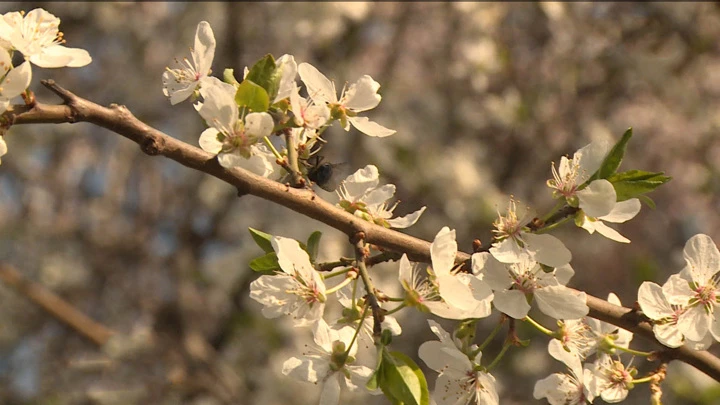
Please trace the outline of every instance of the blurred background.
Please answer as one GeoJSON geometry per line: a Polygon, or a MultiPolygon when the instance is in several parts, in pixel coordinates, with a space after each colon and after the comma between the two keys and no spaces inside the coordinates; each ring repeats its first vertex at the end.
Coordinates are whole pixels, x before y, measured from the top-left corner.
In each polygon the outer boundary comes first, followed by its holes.
{"type": "MultiPolygon", "coordinates": [[[[43,7],[60,18],[67,46],[88,49],[94,61],[84,68],[33,69],[33,89],[41,102],[60,102],[38,82],[50,78],[79,95],[102,105],[123,104],[146,123],[195,146],[204,125],[189,102],[172,107],[162,93],[161,74],[175,57],[188,57],[197,24],[204,19],[212,25],[217,42],[214,73],[233,66],[237,73],[266,54],[293,54],[297,62],[310,62],[340,86],[367,73],[381,84],[382,103],[367,116],[398,133],[381,140],[335,127],[327,132],[326,158],[349,163],[353,171],[370,163],[379,166],[383,182],[397,184],[400,216],[426,205],[428,210],[407,233],[430,241],[443,225],[456,229],[459,248],[469,253],[474,237],[488,244],[498,209],[503,213],[511,196],[543,213],[555,205],[545,181],[551,177],[550,164],[596,139],[617,140],[628,127],[635,129],[622,168],[664,172],[674,179],[652,195],[658,209],[645,207],[633,221],[616,227],[633,242],[627,246],[568,225],[556,233],[572,251],[575,276],[569,285],[604,299],[614,291],[626,306],[633,305],[642,280],[661,283],[683,267],[682,249],[689,236],[704,232],[720,243],[720,113],[720,7],[713,3],[320,3],[2,2],[0,13],[43,7]]],[[[147,157],[135,144],[104,129],[84,124],[14,126],[5,137],[9,150],[0,167],[0,263],[13,265],[25,279],[38,283],[116,334],[103,346],[84,338],[5,283],[0,283],[0,404],[315,404],[320,388],[281,376],[282,362],[304,350],[311,332],[297,333],[286,319],[266,320],[260,313],[260,305],[248,297],[249,283],[257,277],[246,264],[262,252],[251,240],[247,227],[304,241],[314,229],[324,232],[319,259],[331,260],[351,252],[346,236],[302,215],[250,196],[238,198],[233,187],[161,157],[147,157]]],[[[533,339],[530,347],[510,350],[502,365],[494,370],[503,404],[546,403],[531,398],[534,382],[563,367],[547,355],[547,339],[520,324],[519,336],[533,339]]],[[[693,369],[674,362],[664,388],[664,404],[710,404],[720,400],[719,385],[693,369]]],[[[434,338],[422,314],[403,310],[398,317],[404,329],[393,346],[419,361],[432,388],[436,375],[417,358],[418,344],[434,338]]],[[[381,288],[397,293],[397,263],[387,263],[372,270],[381,288]]],[[[386,398],[343,393],[341,404],[389,404],[386,398]]],[[[648,386],[639,385],[625,403],[648,403],[648,386]]],[[[483,355],[488,362],[498,353],[504,337],[501,333],[483,355]]],[[[479,340],[495,326],[496,317],[479,322],[479,340]]],[[[632,363],[646,373],[653,365],[638,357],[632,363]]],[[[654,349],[638,337],[637,349],[654,349]]],[[[554,321],[535,314],[549,328],[554,321]]],[[[439,320],[449,330],[454,324],[439,320]]]]}

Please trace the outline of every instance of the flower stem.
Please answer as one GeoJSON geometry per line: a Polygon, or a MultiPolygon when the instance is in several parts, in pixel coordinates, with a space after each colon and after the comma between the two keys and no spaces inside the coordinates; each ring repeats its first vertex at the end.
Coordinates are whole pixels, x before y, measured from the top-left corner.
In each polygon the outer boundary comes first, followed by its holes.
{"type": "Polygon", "coordinates": [[[559,201],[546,215],[542,217],[543,222],[544,222],[551,218],[553,214],[555,214],[559,209],[563,207],[565,203],[564,200],[563,201],[559,201]]]}
{"type": "Polygon", "coordinates": [[[294,187],[302,186],[304,182],[300,174],[299,168],[298,157],[298,153],[297,149],[295,145],[295,138],[294,134],[292,130],[285,131],[285,136],[289,169],[290,174],[292,183],[294,187]]]}
{"type": "Polygon", "coordinates": [[[572,217],[566,217],[555,223],[549,225],[542,228],[537,229],[534,233],[538,234],[542,234],[550,231],[557,228],[569,220],[572,217]]]}
{"type": "Polygon", "coordinates": [[[506,341],[503,346],[500,352],[495,358],[486,368],[488,372],[497,365],[502,358],[505,354],[508,349],[512,344],[510,342],[506,341]]]}
{"type": "Polygon", "coordinates": [[[649,376],[637,379],[633,379],[632,382],[634,384],[645,383],[652,382],[655,380],[656,376],[654,374],[649,376]]]}
{"type": "Polygon", "coordinates": [[[274,146],[267,136],[265,136],[264,138],[263,136],[263,141],[266,145],[271,151],[277,160],[282,160],[283,157],[281,155],[274,146]]]}
{"type": "Polygon", "coordinates": [[[627,348],[613,344],[610,346],[618,350],[631,354],[644,357],[648,357],[652,355],[652,353],[650,352],[646,352],[635,350],[628,348],[627,348]]]}
{"type": "Polygon", "coordinates": [[[352,270],[352,267],[349,267],[342,269],[326,274],[322,274],[321,276],[325,279],[331,278],[336,276],[345,274],[351,270],[352,270]]]}
{"type": "Polygon", "coordinates": [[[530,317],[526,316],[523,320],[531,324],[532,325],[541,332],[546,335],[551,337],[555,337],[555,333],[541,325],[530,317]]]}
{"type": "Polygon", "coordinates": [[[500,330],[504,322],[500,321],[491,332],[479,347],[478,347],[477,351],[479,352],[485,349],[497,334],[500,330]]]}
{"type": "Polygon", "coordinates": [[[370,278],[365,262],[367,254],[365,248],[364,237],[364,233],[360,232],[352,237],[357,240],[354,243],[357,266],[359,272],[367,291],[367,301],[372,310],[373,318],[374,322],[373,327],[373,336],[380,336],[382,332],[381,324],[383,315],[375,293],[375,289],[371,279],[370,278]]]}
{"type": "Polygon", "coordinates": [[[386,312],[385,315],[389,315],[397,312],[407,306],[407,304],[403,302],[403,303],[399,305],[395,308],[386,312]]]}
{"type": "Polygon", "coordinates": [[[363,326],[365,317],[370,306],[368,302],[364,307],[363,312],[360,318],[360,322],[359,322],[352,339],[349,344],[346,350],[345,355],[348,356],[356,340],[359,333],[363,326]]]}
{"type": "Polygon", "coordinates": [[[347,278],[337,285],[331,288],[326,290],[325,293],[326,295],[329,294],[333,293],[339,290],[354,280],[355,279],[351,277],[347,277],[347,278]]]}

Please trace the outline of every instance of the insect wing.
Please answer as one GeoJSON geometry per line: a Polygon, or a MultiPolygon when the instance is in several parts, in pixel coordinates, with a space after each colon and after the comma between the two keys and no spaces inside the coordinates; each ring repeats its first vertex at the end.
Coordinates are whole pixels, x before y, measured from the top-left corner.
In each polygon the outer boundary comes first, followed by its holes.
{"type": "Polygon", "coordinates": [[[334,192],[343,180],[346,178],[349,171],[349,164],[344,162],[342,163],[323,163],[311,169],[308,173],[308,179],[312,181],[324,190],[330,192],[334,192]]]}

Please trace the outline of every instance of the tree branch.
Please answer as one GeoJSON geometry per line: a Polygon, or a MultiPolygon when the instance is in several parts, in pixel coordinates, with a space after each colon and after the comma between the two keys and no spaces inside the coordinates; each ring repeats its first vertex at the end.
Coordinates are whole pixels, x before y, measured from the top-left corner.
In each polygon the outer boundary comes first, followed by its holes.
{"type": "MultiPolygon", "coordinates": [[[[256,175],[240,168],[228,169],[221,167],[213,155],[169,136],[149,126],[135,118],[126,107],[114,104],[104,107],[79,97],[50,80],[41,82],[64,101],[66,105],[49,105],[37,103],[32,106],[11,106],[3,115],[13,124],[88,122],[108,129],[137,143],[143,152],[151,156],[162,155],[190,168],[212,175],[236,187],[241,195],[250,194],[278,204],[328,225],[350,236],[361,232],[365,235],[365,242],[381,246],[388,250],[407,254],[411,261],[430,262],[430,243],[365,221],[319,198],[311,190],[291,188],[285,185],[256,175]]],[[[657,342],[648,323],[633,314],[633,309],[616,306],[598,298],[588,295],[587,304],[590,308],[590,316],[626,329],[655,342],[669,358],[680,360],[692,365],[720,382],[720,359],[705,351],[695,351],[685,347],[670,349],[657,342]]],[[[471,255],[459,251],[456,258],[457,263],[468,261],[471,255]]]]}
{"type": "Polygon", "coordinates": [[[26,279],[15,269],[7,265],[0,265],[0,279],[5,283],[52,315],[60,321],[69,326],[83,336],[87,338],[97,345],[102,347],[109,339],[115,333],[103,325],[94,321],[61,298],[40,284],[34,282],[26,279]]]}

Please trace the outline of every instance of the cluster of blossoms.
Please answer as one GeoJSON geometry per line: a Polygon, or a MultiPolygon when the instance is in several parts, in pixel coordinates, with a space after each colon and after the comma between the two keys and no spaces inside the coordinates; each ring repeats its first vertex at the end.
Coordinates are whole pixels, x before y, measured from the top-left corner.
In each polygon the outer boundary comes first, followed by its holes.
{"type": "MultiPolygon", "coordinates": [[[[430,319],[429,326],[438,339],[421,344],[418,356],[438,374],[432,399],[438,404],[499,404],[496,381],[490,372],[506,350],[488,364],[482,364],[484,347],[474,344],[473,324],[496,310],[508,318],[529,322],[553,338],[547,347],[551,356],[566,365],[569,372],[553,374],[535,383],[534,398],[545,398],[552,404],[584,404],[600,397],[607,402],[621,402],[636,383],[636,369],[621,362],[619,352],[628,351],[632,333],[588,317],[587,295],[566,286],[575,272],[570,265],[572,255],[559,238],[543,233],[558,224],[553,216],[560,211],[562,220],[573,218],[577,226],[622,243],[631,242],[604,222],[622,223],[638,215],[641,195],[669,180],[660,173],[636,171],[616,173],[631,132],[613,147],[608,142],[593,142],[551,167],[552,177],[547,183],[559,205],[543,219],[535,218],[530,209],[520,214],[514,199],[494,223],[494,241],[487,251],[477,251],[468,263],[456,264],[457,246],[455,231],[443,226],[430,246],[431,266],[411,262],[405,254],[399,260],[398,280],[402,288],[403,297],[390,297],[373,287],[364,261],[372,246],[361,242],[354,260],[341,260],[329,270],[315,261],[312,247],[292,239],[264,234],[256,240],[266,253],[252,269],[266,272],[250,284],[250,297],[263,305],[262,314],[270,319],[290,315],[295,326],[312,330],[315,346],[301,356],[284,361],[283,374],[321,385],[320,404],[337,405],[342,389],[357,390],[360,386],[375,394],[381,390],[396,402],[407,402],[407,395],[418,388],[418,384],[388,390],[392,373],[387,369],[412,362],[384,348],[403,330],[390,314],[409,306],[442,318],[461,321],[461,326],[452,334],[430,319]],[[540,312],[558,321],[558,331],[549,331],[528,316],[534,303],[540,312]],[[359,363],[358,347],[376,346],[375,370],[359,363]],[[328,321],[326,306],[334,296],[343,307],[342,316],[328,321]],[[388,302],[400,302],[394,309],[383,308],[388,302]],[[337,276],[342,280],[331,285],[325,283],[337,276]]],[[[173,105],[189,98],[209,127],[199,136],[199,145],[227,169],[241,167],[259,175],[281,181],[285,172],[299,173],[338,196],[337,206],[361,219],[388,228],[406,228],[416,223],[426,207],[402,217],[393,218],[395,185],[380,185],[378,168],[369,164],[340,183],[329,188],[311,175],[308,160],[317,152],[322,133],[337,120],[346,131],[352,127],[372,137],[386,137],[396,132],[358,115],[380,104],[379,84],[367,75],[344,87],[339,96],[334,83],[308,63],[297,64],[291,54],[275,59],[268,55],[251,68],[246,68],[240,83],[227,68],[221,80],[210,75],[216,44],[210,24],[202,22],[198,25],[190,59],[181,60],[162,74],[163,91],[173,105]],[[292,169],[293,159],[299,159],[307,164],[292,169]],[[304,84],[306,96],[302,96],[295,76],[304,84]]],[[[710,336],[720,337],[720,322],[713,315],[717,303],[716,273],[720,268],[720,254],[710,239],[701,234],[691,240],[686,248],[687,267],[662,287],[646,282],[640,289],[640,304],[648,317],[653,319],[658,340],[674,348],[686,342],[700,349],[709,346],[710,336]]],[[[620,305],[618,298],[612,293],[607,301],[620,305]]]]}
{"type": "MultiPolygon", "coordinates": [[[[89,64],[92,60],[88,52],[82,49],[64,47],[63,33],[58,30],[60,19],[43,9],[37,7],[26,14],[22,12],[9,12],[0,16],[0,114],[8,109],[11,100],[24,93],[30,84],[32,76],[31,63],[42,68],[81,67],[89,64]],[[16,67],[12,65],[12,55],[16,51],[22,54],[24,61],[16,67]]],[[[4,139],[0,135],[0,157],[6,154],[8,149],[4,139]]]]}
{"type": "Polygon", "coordinates": [[[168,67],[162,75],[163,91],[173,105],[190,98],[203,100],[196,102],[195,108],[209,126],[200,136],[199,144],[205,151],[217,155],[219,163],[226,168],[241,167],[261,176],[278,180],[284,175],[278,161],[288,154],[286,148],[294,148],[302,159],[308,159],[313,146],[321,139],[321,134],[336,120],[346,131],[351,125],[369,136],[384,137],[396,133],[358,114],[376,107],[382,99],[378,92],[380,85],[366,74],[342,91],[339,99],[334,83],[308,63],[297,64],[292,55],[284,55],[276,60],[271,59],[271,73],[264,76],[266,89],[248,79],[253,73],[253,69],[245,68],[242,83],[235,80],[230,69],[225,71],[224,81],[210,75],[216,44],[212,29],[208,23],[203,21],[197,27],[194,46],[191,50],[191,59],[176,60],[173,68],[168,67]],[[291,134],[295,144],[287,145],[285,139],[269,140],[270,135],[291,134]],[[305,85],[308,97],[301,96],[296,80],[297,74],[305,85]],[[257,96],[259,90],[263,95],[257,96]]]}

